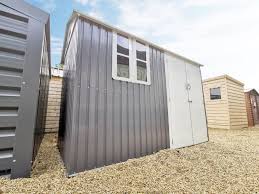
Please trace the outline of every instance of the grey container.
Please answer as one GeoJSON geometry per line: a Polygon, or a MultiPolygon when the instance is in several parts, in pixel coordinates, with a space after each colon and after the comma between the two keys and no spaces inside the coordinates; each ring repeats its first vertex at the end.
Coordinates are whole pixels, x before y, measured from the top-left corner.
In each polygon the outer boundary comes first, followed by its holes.
{"type": "MultiPolygon", "coordinates": [[[[63,114],[64,121],[59,133],[59,146],[63,160],[69,176],[73,175],[84,170],[91,169],[128,160],[128,159],[141,157],[170,147],[168,112],[168,106],[165,62],[166,50],[148,42],[148,59],[150,66],[150,83],[143,84],[135,82],[116,80],[113,76],[113,64],[114,32],[127,35],[145,43],[147,42],[130,34],[110,26],[78,12],[74,11],[67,25],[61,63],[64,63],[64,84],[65,102],[63,114]]],[[[193,64],[199,70],[200,65],[176,54],[170,53],[177,58],[193,64]]],[[[204,116],[204,123],[206,124],[202,91],[200,89],[202,112],[204,116]]],[[[198,70],[198,82],[201,89],[201,80],[200,73],[198,70]]],[[[208,140],[205,126],[205,138],[200,143],[208,140]]]]}
{"type": "Polygon", "coordinates": [[[36,155],[43,136],[48,92],[48,87],[50,75],[50,34],[49,15],[41,10],[30,5],[22,0],[0,0],[0,174],[10,176],[12,178],[29,177],[32,163],[36,155]]]}

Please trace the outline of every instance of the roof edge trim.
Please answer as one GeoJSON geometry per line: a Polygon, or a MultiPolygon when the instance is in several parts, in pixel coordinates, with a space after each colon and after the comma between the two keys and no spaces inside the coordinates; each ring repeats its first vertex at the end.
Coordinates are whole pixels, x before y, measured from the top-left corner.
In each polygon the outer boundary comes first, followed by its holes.
{"type": "MultiPolygon", "coordinates": [[[[165,52],[185,61],[198,66],[205,66],[201,64],[185,57],[181,55],[175,53],[156,44],[146,40],[143,38],[137,36],[125,31],[120,29],[116,27],[106,23],[87,14],[79,12],[80,11],[74,10],[71,17],[70,17],[69,21],[72,19],[70,18],[76,17],[74,16],[80,17],[84,19],[88,20],[92,22],[105,27],[113,31],[115,31],[126,35],[130,37],[135,38],[149,45],[157,48],[165,52]]],[[[63,57],[64,52],[62,55],[62,59],[63,57]]],[[[66,46],[65,44],[64,46],[66,46]]],[[[62,60],[63,62],[63,59],[62,60]]]]}

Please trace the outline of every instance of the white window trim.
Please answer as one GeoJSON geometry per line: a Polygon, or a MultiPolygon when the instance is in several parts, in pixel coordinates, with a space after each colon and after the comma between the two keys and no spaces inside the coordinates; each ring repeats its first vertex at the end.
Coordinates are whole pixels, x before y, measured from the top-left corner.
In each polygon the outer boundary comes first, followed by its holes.
{"type": "Polygon", "coordinates": [[[136,58],[136,39],[123,34],[124,33],[118,33],[128,38],[129,42],[129,56],[125,55],[119,53],[119,55],[124,56],[129,58],[129,78],[119,77],[117,74],[117,32],[113,31],[112,51],[112,52],[112,77],[113,79],[123,81],[135,83],[147,85],[151,85],[151,72],[150,68],[149,51],[149,45],[140,41],[138,41],[146,46],[146,61],[141,60],[136,58]],[[147,71],[147,81],[143,81],[137,80],[137,60],[140,61],[144,62],[146,63],[147,71]]]}

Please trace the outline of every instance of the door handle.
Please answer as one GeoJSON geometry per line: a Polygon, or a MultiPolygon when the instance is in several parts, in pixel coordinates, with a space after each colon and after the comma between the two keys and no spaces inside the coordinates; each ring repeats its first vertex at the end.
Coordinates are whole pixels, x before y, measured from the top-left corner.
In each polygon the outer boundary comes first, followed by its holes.
{"type": "Polygon", "coordinates": [[[188,100],[189,103],[192,103],[192,100],[188,100]]]}

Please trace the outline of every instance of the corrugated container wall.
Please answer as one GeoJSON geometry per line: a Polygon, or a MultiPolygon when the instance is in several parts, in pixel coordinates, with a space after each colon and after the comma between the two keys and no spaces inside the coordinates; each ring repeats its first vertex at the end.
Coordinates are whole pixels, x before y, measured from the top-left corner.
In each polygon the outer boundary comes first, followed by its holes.
{"type": "Polygon", "coordinates": [[[112,79],[112,31],[102,26],[82,18],[77,17],[68,24],[65,41],[64,60],[64,71],[66,100],[65,117],[65,126],[59,136],[59,146],[69,175],[79,172],[86,169],[91,169],[137,157],[143,156],[169,147],[169,138],[167,101],[166,96],[164,53],[158,49],[150,46],[151,81],[152,85],[146,85],[120,81],[112,79]]]}
{"type": "Polygon", "coordinates": [[[32,163],[37,153],[42,137],[44,126],[46,110],[48,86],[50,73],[50,48],[49,25],[49,15],[42,11],[28,4],[21,0],[15,0],[11,1],[5,0],[1,0],[0,3],[0,92],[0,175],[11,175],[12,178],[23,177],[29,177],[32,163]]]}

